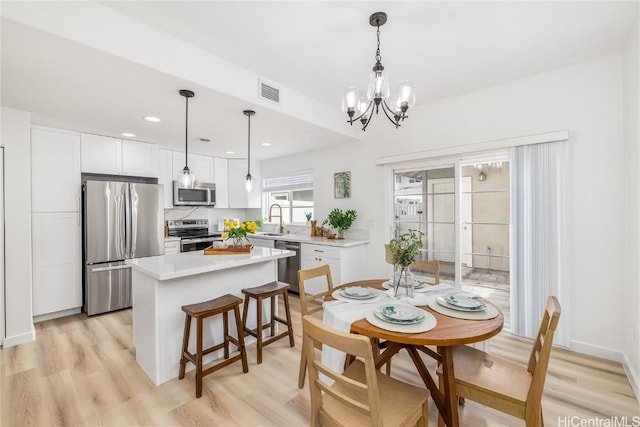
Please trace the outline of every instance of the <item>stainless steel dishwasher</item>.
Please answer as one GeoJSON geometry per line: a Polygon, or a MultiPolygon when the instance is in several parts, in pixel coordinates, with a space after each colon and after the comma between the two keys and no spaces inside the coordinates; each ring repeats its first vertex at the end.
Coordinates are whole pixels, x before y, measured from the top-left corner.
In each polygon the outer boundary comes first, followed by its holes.
{"type": "Polygon", "coordinates": [[[275,243],[275,248],[295,251],[295,256],[278,259],[278,280],[290,284],[290,291],[299,294],[299,287],[297,273],[300,268],[300,255],[301,243],[296,242],[277,240],[275,243]]]}

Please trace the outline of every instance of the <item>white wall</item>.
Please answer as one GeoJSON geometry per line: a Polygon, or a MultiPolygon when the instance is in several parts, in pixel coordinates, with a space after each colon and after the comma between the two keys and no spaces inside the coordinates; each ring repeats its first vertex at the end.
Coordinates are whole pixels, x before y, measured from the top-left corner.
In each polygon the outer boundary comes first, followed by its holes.
{"type": "Polygon", "coordinates": [[[395,130],[384,117],[375,117],[359,142],[328,150],[262,162],[263,178],[289,170],[314,169],[314,193],[317,217],[322,219],[333,207],[358,209],[360,217],[353,227],[370,229],[371,243],[368,247],[367,277],[382,277],[387,269],[383,259],[383,245],[388,237],[389,226],[385,222],[385,203],[384,168],[374,166],[374,160],[379,157],[468,144],[471,152],[475,143],[565,129],[570,131],[571,160],[569,213],[571,300],[562,302],[565,308],[562,322],[569,322],[571,346],[582,351],[620,360],[625,346],[625,337],[619,314],[621,297],[626,289],[624,282],[623,242],[626,231],[623,225],[624,177],[622,170],[624,155],[623,133],[622,56],[618,54],[601,58],[414,108],[402,128],[395,130]],[[353,187],[351,199],[333,199],[333,172],[348,170],[352,172],[353,187]],[[607,268],[590,268],[597,265],[607,268]]]}
{"type": "Polygon", "coordinates": [[[5,253],[5,293],[6,337],[2,345],[7,347],[36,339],[32,319],[32,295],[31,216],[30,114],[26,112],[2,107],[1,128],[1,143],[5,148],[5,240],[7,249],[5,253]]]}
{"type": "Polygon", "coordinates": [[[624,134],[625,154],[624,173],[626,202],[625,211],[625,227],[627,231],[625,253],[625,275],[624,280],[628,285],[627,292],[622,300],[626,302],[625,311],[626,338],[627,371],[632,380],[636,395],[640,400],[640,244],[640,109],[639,105],[640,91],[640,54],[640,34],[638,22],[631,33],[623,56],[624,72],[624,134]]]}

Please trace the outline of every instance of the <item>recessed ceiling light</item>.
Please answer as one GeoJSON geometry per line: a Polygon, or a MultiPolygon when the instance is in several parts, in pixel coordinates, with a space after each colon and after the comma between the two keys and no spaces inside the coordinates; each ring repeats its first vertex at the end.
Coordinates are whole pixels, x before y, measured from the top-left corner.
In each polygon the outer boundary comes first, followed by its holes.
{"type": "Polygon", "coordinates": [[[235,154],[235,152],[233,151],[225,151],[225,154],[235,154]]]}
{"type": "Polygon", "coordinates": [[[147,121],[156,123],[162,121],[159,118],[151,116],[145,116],[144,119],[145,120],[147,121]]]}
{"type": "Polygon", "coordinates": [[[264,142],[260,145],[265,146],[270,146],[273,144],[266,142],[264,142]]]}
{"type": "Polygon", "coordinates": [[[123,132],[122,134],[121,132],[121,136],[126,137],[135,137],[136,135],[132,133],[127,132],[123,132]]]}

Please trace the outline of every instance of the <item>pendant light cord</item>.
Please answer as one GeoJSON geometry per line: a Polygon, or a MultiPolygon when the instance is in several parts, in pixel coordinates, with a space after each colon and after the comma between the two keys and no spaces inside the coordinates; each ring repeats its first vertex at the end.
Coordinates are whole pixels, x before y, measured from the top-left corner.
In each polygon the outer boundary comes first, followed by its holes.
{"type": "Polygon", "coordinates": [[[188,99],[190,98],[186,96],[185,99],[186,106],[185,111],[186,111],[185,120],[185,168],[188,168],[188,99]]]}
{"type": "Polygon", "coordinates": [[[250,124],[251,114],[247,115],[248,119],[248,158],[247,175],[251,176],[250,175],[250,135],[251,133],[250,128],[250,124]]]}

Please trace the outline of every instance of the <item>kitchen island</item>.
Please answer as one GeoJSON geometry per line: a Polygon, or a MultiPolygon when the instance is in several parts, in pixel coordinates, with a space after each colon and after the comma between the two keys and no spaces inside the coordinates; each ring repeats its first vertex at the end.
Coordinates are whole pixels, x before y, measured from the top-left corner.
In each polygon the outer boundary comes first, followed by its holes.
{"type": "MultiPolygon", "coordinates": [[[[179,365],[185,316],[181,306],[209,300],[229,293],[241,297],[241,289],[261,285],[277,280],[277,260],[294,255],[292,251],[255,247],[251,254],[235,255],[205,255],[200,251],[135,259],[126,261],[132,268],[133,322],[133,342],[136,353],[136,361],[155,384],[159,385],[178,376],[179,365]]],[[[204,331],[204,348],[223,341],[222,315],[205,320],[204,331]]],[[[256,328],[255,307],[250,307],[247,324],[249,328],[256,328]]],[[[205,356],[205,363],[222,356],[222,350],[205,356]]],[[[195,328],[191,328],[190,350],[195,349],[195,328]]],[[[230,317],[229,331],[235,331],[235,321],[230,317]]],[[[263,308],[266,317],[270,312],[270,306],[266,302],[263,308]]],[[[252,336],[244,339],[247,344],[255,340],[252,336]]],[[[187,369],[194,369],[189,363],[187,369]]]]}

